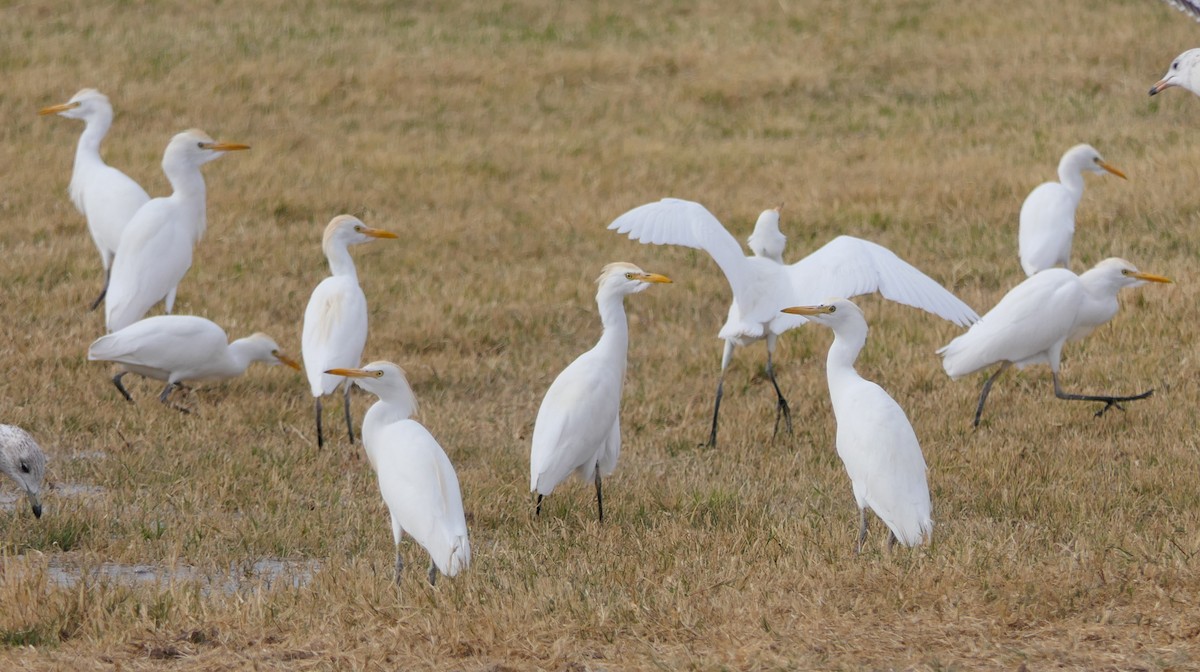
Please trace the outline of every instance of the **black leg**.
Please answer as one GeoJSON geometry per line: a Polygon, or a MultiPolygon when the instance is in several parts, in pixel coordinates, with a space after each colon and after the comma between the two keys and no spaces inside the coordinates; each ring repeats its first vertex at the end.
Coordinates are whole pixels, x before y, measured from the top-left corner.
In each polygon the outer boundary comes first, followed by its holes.
{"type": "Polygon", "coordinates": [[[860,512],[860,528],[856,546],[855,554],[860,556],[867,534],[867,524],[866,509],[861,507],[860,512]]]}
{"type": "Polygon", "coordinates": [[[598,463],[596,466],[595,483],[597,500],[598,516],[599,522],[603,522],[604,518],[603,511],[601,477],[598,463]]]}
{"type": "Polygon", "coordinates": [[[175,388],[182,386],[177,383],[168,383],[164,388],[159,398],[162,403],[185,414],[191,414],[190,410],[179,405],[170,403],[169,399],[170,395],[175,388]]]}
{"type": "Polygon", "coordinates": [[[438,570],[435,564],[431,557],[430,564],[428,570],[427,577],[430,585],[433,586],[436,584],[436,580],[438,575],[438,570]]]}
{"type": "Polygon", "coordinates": [[[716,448],[719,414],[719,410],[723,394],[723,377],[724,373],[723,371],[717,387],[710,437],[706,447],[712,448],[716,448]]]}
{"type": "Polygon", "coordinates": [[[119,373],[112,378],[112,382],[128,402],[132,403],[133,399],[121,382],[123,377],[129,372],[124,370],[123,372],[119,373]]]}
{"type": "Polygon", "coordinates": [[[973,425],[976,429],[979,425],[984,405],[993,383],[1012,363],[1006,361],[986,380],[981,393],[974,418],[973,425]]]}
{"type": "Polygon", "coordinates": [[[321,398],[317,397],[315,400],[315,414],[318,443],[318,449],[323,448],[322,414],[322,405],[321,398]]]}
{"type": "Polygon", "coordinates": [[[351,416],[351,391],[352,385],[348,379],[344,384],[345,388],[344,395],[344,408],[346,425],[350,443],[353,445],[355,440],[351,416]]]}
{"type": "MultiPolygon", "coordinates": [[[[772,354],[770,346],[768,350],[767,363],[767,372],[771,382],[777,394],[777,414],[773,433],[773,437],[777,435],[781,418],[785,420],[787,429],[789,435],[793,434],[793,427],[788,403],[781,391],[777,383],[774,371],[772,354]]],[[[768,339],[769,346],[773,345],[773,339],[768,339]]]]}
{"type": "Polygon", "coordinates": [[[542,508],[543,495],[539,493],[537,496],[535,511],[535,515],[540,517],[540,515],[542,508]]]}
{"type": "Polygon", "coordinates": [[[897,543],[898,539],[895,535],[895,533],[889,529],[888,544],[888,548],[889,552],[892,552],[896,543],[897,543]]]}
{"type": "Polygon", "coordinates": [[[1155,389],[1151,389],[1136,395],[1121,396],[1101,395],[1085,395],[1066,393],[1062,391],[1056,372],[1052,373],[1055,396],[1060,399],[1066,400],[1089,401],[1104,402],[1105,406],[1095,413],[1096,417],[1102,416],[1108,409],[1115,406],[1119,410],[1125,411],[1119,402],[1139,400],[1151,397],[1155,389]]]}
{"type": "Polygon", "coordinates": [[[111,266],[110,269],[106,270],[105,282],[101,291],[90,306],[89,311],[94,311],[104,299],[106,295],[111,273],[111,266]]]}
{"type": "Polygon", "coordinates": [[[398,586],[400,585],[402,576],[403,562],[399,547],[398,545],[396,550],[395,573],[395,580],[398,586]]]}

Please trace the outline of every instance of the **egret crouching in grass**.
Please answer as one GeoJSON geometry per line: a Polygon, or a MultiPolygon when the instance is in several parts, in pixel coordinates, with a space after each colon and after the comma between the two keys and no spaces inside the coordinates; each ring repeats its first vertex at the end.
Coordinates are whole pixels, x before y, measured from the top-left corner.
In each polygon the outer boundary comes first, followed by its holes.
{"type": "Polygon", "coordinates": [[[161,300],[165,301],[165,313],[172,312],[178,285],[192,265],[194,245],[204,236],[206,228],[206,188],[201,166],[230,152],[250,149],[244,144],[214,141],[201,130],[192,129],[173,136],[164,153],[162,168],[173,189],[171,196],[152,199],[136,211],[123,232],[114,260],[105,302],[106,324],[109,332],[118,331],[141,319],[149,309],[161,300]]]}
{"type": "Polygon", "coordinates": [[[978,318],[976,312],[936,282],[883,246],[850,236],[839,236],[798,262],[785,266],[782,256],[787,238],[779,230],[779,207],[761,212],[748,243],[754,256],[745,256],[738,242],[703,205],[691,201],[669,198],[629,210],[607,227],[642,243],[678,245],[705,250],[713,258],[732,288],[733,300],[718,337],[725,341],[708,445],[715,448],[724,377],[735,348],[765,338],[767,350],[767,374],[777,395],[775,435],[782,419],[791,433],[790,408],[776,380],[773,355],[778,337],[788,330],[803,324],[805,320],[779,312],[785,307],[815,303],[827,296],[854,296],[878,291],[887,299],[925,310],[965,327],[978,318]]]}
{"type": "Polygon", "coordinates": [[[633,264],[619,262],[606,265],[597,280],[599,286],[596,297],[604,331],[596,346],[580,356],[559,374],[548,390],[539,409],[533,433],[530,459],[531,491],[537,493],[536,514],[540,515],[542,500],[572,473],[578,473],[584,481],[595,481],[598,517],[603,522],[602,479],[615,470],[621,443],[619,411],[628,350],[628,324],[623,302],[625,296],[643,291],[653,283],[671,283],[670,279],[662,275],[647,273],[633,264]]]}
{"type": "Polygon", "coordinates": [[[1070,255],[1075,227],[1075,214],[1084,190],[1083,172],[1109,173],[1125,179],[1122,172],[1104,161],[1099,152],[1089,145],[1081,144],[1068,149],[1062,156],[1058,168],[1059,182],[1044,182],[1029,194],[1022,206],[1019,219],[1019,257],[1023,270],[1030,276],[1042,270],[1057,266],[1069,268],[1070,255]]]}
{"type": "MultiPolygon", "coordinates": [[[[227,379],[242,375],[250,364],[257,361],[272,365],[282,364],[299,371],[299,364],[282,352],[274,340],[265,334],[259,332],[229,343],[225,330],[205,318],[183,315],[166,315],[147,318],[98,339],[89,346],[88,360],[119,363],[123,370],[111,380],[127,401],[134,401],[122,383],[122,378],[130,372],[167,383],[159,397],[166,404],[171,392],[187,383],[227,379]]],[[[188,409],[175,407],[184,412],[188,409]]]]}
{"type": "MultiPolygon", "coordinates": [[[[326,278],[314,289],[304,314],[302,337],[302,357],[312,395],[315,399],[315,412],[318,447],[323,447],[322,414],[322,397],[332,393],[344,379],[328,373],[329,369],[358,367],[368,334],[368,318],[366,298],[359,284],[356,269],[348,248],[352,245],[370,242],[377,239],[395,239],[397,234],[367,226],[357,218],[349,215],[339,215],[331,220],[324,230],[322,247],[330,266],[331,276],[326,278]]],[[[344,409],[349,441],[353,444],[354,436],[350,412],[351,383],[346,380],[344,390],[344,409]]]]}
{"type": "Polygon", "coordinates": [[[452,577],[469,566],[471,553],[459,484],[454,468],[441,446],[425,427],[410,417],[417,411],[417,401],[402,369],[393,363],[378,360],[360,369],[337,368],[327,371],[330,375],[341,376],[380,398],[365,414],[362,425],[362,438],[369,461],[376,472],[381,493],[390,513],[394,541],[396,545],[395,579],[399,584],[403,565],[399,544],[405,531],[431,555],[428,582],[434,585],[438,571],[452,577]]]}
{"type": "Polygon", "coordinates": [[[867,533],[866,509],[870,507],[889,529],[889,549],[897,541],[909,547],[923,543],[932,532],[931,503],[926,477],[926,464],[916,435],[903,410],[891,396],[876,383],[862,379],[853,366],[866,341],[868,326],[861,310],[849,300],[839,299],[815,306],[788,307],[783,312],[801,316],[833,330],[835,337],[827,355],[827,381],[837,426],[836,441],[837,451],[852,482],[853,491],[860,513],[860,527],[855,553],[860,553],[867,533]]]}
{"type": "MultiPolygon", "coordinates": [[[[1149,95],[1153,96],[1168,88],[1175,87],[1180,87],[1200,96],[1200,49],[1189,49],[1178,56],[1174,59],[1164,77],[1150,88],[1149,95]]],[[[1200,20],[1200,9],[1195,5],[1189,5],[1193,11],[1193,17],[1200,20]]]]}
{"type": "Polygon", "coordinates": [[[85,216],[89,231],[101,257],[105,280],[102,290],[91,305],[93,311],[104,298],[107,290],[111,265],[125,227],[139,209],[150,200],[148,194],[138,183],[121,171],[106,164],[101,157],[100,147],[113,121],[113,111],[107,96],[94,89],[87,88],[79,91],[66,103],[43,108],[39,112],[40,116],[56,114],[66,118],[84,120],[85,126],[77,146],[69,191],[70,198],[79,212],[85,216]]]}
{"type": "Polygon", "coordinates": [[[0,471],[13,479],[25,491],[33,513],[39,519],[42,514],[42,507],[39,496],[46,465],[46,456],[33,438],[24,430],[13,425],[0,424],[0,471]]]}
{"type": "Polygon", "coordinates": [[[1122,288],[1140,286],[1147,282],[1170,283],[1166,277],[1142,272],[1124,259],[1108,258],[1079,276],[1066,269],[1048,269],[1035,274],[1008,292],[997,305],[968,330],[937,351],[943,358],[943,368],[952,379],[957,379],[999,362],[999,367],[984,383],[972,424],[978,428],[986,399],[996,378],[1014,363],[1019,368],[1035,364],[1048,364],[1051,370],[1055,396],[1060,399],[1104,402],[1105,406],[1095,413],[1098,417],[1113,406],[1123,410],[1119,403],[1151,397],[1153,389],[1132,396],[1067,394],[1060,387],[1059,376],[1062,348],[1067,342],[1081,339],[1114,317],[1119,307],[1117,295],[1122,288]]]}

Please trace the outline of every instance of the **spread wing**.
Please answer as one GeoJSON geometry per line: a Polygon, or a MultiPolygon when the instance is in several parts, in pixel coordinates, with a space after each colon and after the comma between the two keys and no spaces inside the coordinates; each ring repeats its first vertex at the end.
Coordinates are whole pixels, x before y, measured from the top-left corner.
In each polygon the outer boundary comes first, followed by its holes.
{"type": "Polygon", "coordinates": [[[961,326],[966,326],[979,319],[975,311],[939,284],[883,246],[850,236],[839,236],[803,259],[787,267],[799,305],[813,305],[831,297],[848,298],[877,291],[886,299],[924,310],[961,326]]]}

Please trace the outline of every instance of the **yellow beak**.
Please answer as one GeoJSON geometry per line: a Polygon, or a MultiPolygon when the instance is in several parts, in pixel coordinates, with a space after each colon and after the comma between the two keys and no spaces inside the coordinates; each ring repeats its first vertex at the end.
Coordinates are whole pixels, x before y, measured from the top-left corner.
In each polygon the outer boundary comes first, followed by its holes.
{"type": "Polygon", "coordinates": [[[672,283],[673,281],[669,278],[663,275],[652,273],[644,273],[640,274],[635,274],[634,278],[645,282],[654,283],[672,283]]]}
{"type": "Polygon", "coordinates": [[[283,364],[297,371],[301,370],[301,367],[297,361],[278,351],[274,353],[276,358],[283,364]]]}
{"type": "Polygon", "coordinates": [[[1172,283],[1173,281],[1164,276],[1148,273],[1138,272],[1134,272],[1129,274],[1132,277],[1149,282],[1162,283],[1172,283]]]}
{"type": "Polygon", "coordinates": [[[374,238],[393,239],[397,239],[398,235],[389,231],[375,228],[366,227],[359,232],[363,234],[374,238]]]}
{"type": "Polygon", "coordinates": [[[57,114],[61,112],[76,108],[80,106],[80,102],[71,102],[47,107],[40,109],[38,114],[42,116],[57,114]]]}
{"type": "Polygon", "coordinates": [[[1115,167],[1108,163],[1103,161],[1099,161],[1098,164],[1099,166],[1110,173],[1119,177],[1123,179],[1127,179],[1124,173],[1115,167]]]}
{"type": "Polygon", "coordinates": [[[808,316],[824,314],[828,314],[834,312],[834,307],[825,305],[817,306],[801,306],[785,308],[780,312],[792,314],[808,316]]]}
{"type": "Polygon", "coordinates": [[[221,151],[226,152],[233,151],[246,150],[251,149],[249,145],[240,143],[222,142],[213,142],[209,143],[201,143],[201,148],[213,151],[221,151]]]}
{"type": "Polygon", "coordinates": [[[325,371],[324,373],[332,375],[338,375],[352,378],[369,377],[373,375],[372,372],[361,369],[333,368],[325,371]]]}

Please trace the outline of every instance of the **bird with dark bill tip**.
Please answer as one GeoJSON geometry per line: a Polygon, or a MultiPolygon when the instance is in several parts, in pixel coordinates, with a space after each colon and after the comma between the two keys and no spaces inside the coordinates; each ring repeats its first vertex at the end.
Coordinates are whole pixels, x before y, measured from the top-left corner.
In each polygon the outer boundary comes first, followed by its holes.
{"type": "Polygon", "coordinates": [[[871,508],[889,529],[889,549],[898,541],[909,548],[925,542],[932,533],[931,505],[924,458],[913,427],[899,404],[880,386],[861,377],[853,366],[866,341],[868,328],[863,312],[853,303],[843,298],[817,305],[784,308],[783,312],[802,316],[834,331],[834,340],[827,355],[827,380],[836,422],[836,449],[851,480],[861,518],[856,553],[860,553],[867,534],[866,510],[871,508]]]}
{"type": "Polygon", "coordinates": [[[178,285],[192,264],[194,246],[200,241],[206,231],[206,187],[201,167],[229,152],[250,149],[246,144],[215,141],[201,130],[193,129],[174,135],[163,154],[162,167],[173,189],[171,196],[152,199],[136,212],[123,233],[114,261],[105,303],[106,323],[109,332],[119,331],[139,320],[159,301],[164,301],[166,314],[172,311],[178,285]]]}
{"type": "Polygon", "coordinates": [[[1079,144],[1069,149],[1062,156],[1057,169],[1059,181],[1042,183],[1031,192],[1022,205],[1019,218],[1019,257],[1023,270],[1029,275],[1057,266],[1068,268],[1075,227],[1075,215],[1084,190],[1084,172],[1109,173],[1126,180],[1124,173],[1105,161],[1096,149],[1086,144],[1079,144]]]}
{"type": "Polygon", "coordinates": [[[356,217],[344,214],[334,217],[324,229],[322,248],[328,260],[331,275],[320,282],[314,290],[307,305],[303,319],[301,355],[314,400],[318,447],[323,447],[322,397],[332,393],[344,382],[344,411],[349,440],[353,445],[354,435],[350,409],[351,381],[327,372],[330,368],[358,368],[367,337],[368,319],[366,298],[359,284],[356,268],[348,248],[352,245],[366,243],[379,239],[396,239],[397,235],[385,230],[369,227],[356,217]]]}
{"type": "Polygon", "coordinates": [[[105,275],[104,287],[90,306],[94,310],[105,297],[112,263],[125,227],[139,209],[150,200],[148,194],[137,182],[121,171],[105,163],[100,153],[100,147],[112,124],[113,110],[108,98],[95,89],[85,88],[74,94],[68,102],[39,110],[39,115],[57,115],[67,118],[84,120],[85,126],[77,145],[69,191],[70,198],[79,212],[85,217],[90,234],[100,255],[105,275]]]}
{"type": "Polygon", "coordinates": [[[629,335],[623,297],[643,291],[653,284],[672,282],[666,276],[646,272],[631,263],[618,262],[606,265],[597,280],[598,288],[596,295],[603,331],[596,346],[578,357],[559,374],[546,393],[538,412],[533,432],[530,461],[531,491],[537,493],[535,513],[540,516],[542,502],[561,482],[574,473],[595,484],[598,519],[603,522],[602,479],[614,471],[620,451],[621,439],[619,412],[626,366],[629,335]]]}
{"type": "Polygon", "coordinates": [[[411,417],[417,410],[417,401],[403,370],[392,362],[376,361],[359,369],[337,368],[328,371],[329,375],[341,376],[380,398],[367,411],[362,424],[363,443],[369,460],[377,475],[380,491],[389,511],[396,550],[395,579],[399,585],[403,564],[399,545],[405,531],[430,554],[431,560],[427,575],[430,585],[434,584],[439,571],[452,577],[469,567],[471,552],[459,483],[453,466],[441,446],[425,427],[411,417]]]}
{"type": "Polygon", "coordinates": [[[883,246],[850,236],[839,236],[798,262],[786,266],[782,259],[787,238],[779,231],[780,207],[761,212],[748,243],[753,255],[746,256],[738,242],[702,204],[668,197],[633,209],[614,220],[608,228],[643,243],[677,245],[706,250],[726,277],[734,298],[718,337],[725,341],[708,445],[715,448],[724,377],[735,349],[765,338],[767,351],[766,371],[777,396],[774,434],[778,433],[781,421],[792,432],[790,409],[776,379],[773,355],[779,335],[806,322],[803,318],[781,313],[784,307],[816,303],[826,296],[853,296],[880,291],[884,298],[930,312],[964,327],[979,317],[972,309],[932,279],[883,246]]]}
{"type": "Polygon", "coordinates": [[[943,358],[944,371],[954,380],[999,363],[1000,367],[984,382],[972,424],[978,428],[985,402],[996,378],[1013,364],[1019,369],[1036,364],[1047,364],[1051,370],[1055,396],[1060,399],[1101,402],[1106,404],[1095,413],[1098,417],[1113,406],[1123,411],[1122,402],[1144,399],[1152,395],[1153,389],[1134,395],[1086,395],[1063,392],[1059,379],[1062,349],[1066,343],[1082,339],[1114,317],[1119,309],[1117,294],[1123,288],[1140,286],[1149,283],[1171,283],[1166,277],[1140,271],[1129,262],[1118,258],[1107,258],[1079,276],[1066,269],[1048,269],[1031,276],[1011,290],[987,313],[967,331],[937,351],[943,358]]]}
{"type": "Polygon", "coordinates": [[[1198,95],[1200,95],[1200,49],[1194,48],[1183,52],[1173,60],[1165,75],[1149,89],[1149,95],[1153,96],[1168,88],[1179,87],[1198,95]]]}
{"type": "MultiPolygon", "coordinates": [[[[128,402],[133,399],[122,383],[122,378],[130,372],[152,379],[167,382],[158,399],[166,405],[172,391],[186,384],[229,379],[242,375],[253,361],[286,366],[299,371],[299,364],[284,353],[272,338],[261,332],[230,342],[226,333],[220,326],[204,318],[187,315],[166,315],[146,318],[116,332],[103,336],[92,343],[88,351],[88,360],[113,362],[121,365],[122,370],[111,380],[128,402]]],[[[179,410],[187,412],[185,408],[175,406],[179,410]]]]}
{"type": "Polygon", "coordinates": [[[14,480],[25,492],[35,517],[40,518],[43,510],[40,499],[40,491],[47,461],[44,453],[30,434],[21,428],[12,425],[0,424],[0,471],[14,480]]]}

